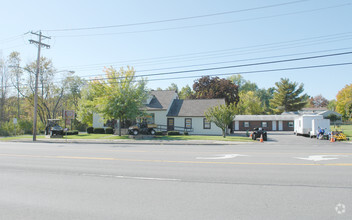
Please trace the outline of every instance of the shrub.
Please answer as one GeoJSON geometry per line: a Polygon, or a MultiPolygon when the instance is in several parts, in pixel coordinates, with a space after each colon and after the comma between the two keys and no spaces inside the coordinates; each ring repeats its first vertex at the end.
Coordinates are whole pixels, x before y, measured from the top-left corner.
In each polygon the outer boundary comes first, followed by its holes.
{"type": "MultiPolygon", "coordinates": [[[[68,135],[78,135],[79,133],[79,131],[77,130],[70,130],[72,131],[67,131],[67,136],[68,135]]],[[[65,134],[66,136],[66,133],[64,133],[65,134]]]]}
{"type": "Polygon", "coordinates": [[[185,130],[184,135],[188,135],[190,134],[186,131],[185,130]]]}
{"type": "Polygon", "coordinates": [[[21,131],[22,129],[23,134],[32,134],[33,124],[33,122],[29,120],[19,120],[18,125],[20,129],[21,131]]]}
{"type": "Polygon", "coordinates": [[[169,131],[168,130],[167,135],[180,135],[180,132],[176,131],[169,131]]]}
{"type": "Polygon", "coordinates": [[[105,132],[104,128],[94,128],[93,131],[94,134],[105,134],[105,132]]]}
{"type": "Polygon", "coordinates": [[[87,133],[90,134],[94,132],[94,128],[92,127],[88,127],[87,129],[87,133]]]}
{"type": "Polygon", "coordinates": [[[21,130],[20,126],[16,126],[11,122],[4,122],[0,124],[0,136],[10,136],[19,135],[23,134],[23,130],[21,130]]]}
{"type": "Polygon", "coordinates": [[[106,128],[105,129],[105,134],[114,134],[114,132],[113,128],[109,127],[108,127],[106,128]]]}
{"type": "Polygon", "coordinates": [[[162,135],[164,134],[160,131],[156,131],[155,135],[162,135]]]}

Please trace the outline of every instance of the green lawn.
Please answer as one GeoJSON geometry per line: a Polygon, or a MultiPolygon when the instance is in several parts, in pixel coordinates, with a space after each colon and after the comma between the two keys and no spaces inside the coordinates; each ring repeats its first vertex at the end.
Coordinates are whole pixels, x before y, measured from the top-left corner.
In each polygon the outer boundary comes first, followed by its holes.
{"type": "Polygon", "coordinates": [[[334,126],[331,126],[331,130],[333,131],[337,129],[338,130],[342,130],[345,135],[349,137],[352,137],[352,125],[342,125],[340,126],[335,128],[334,126]]]}
{"type": "MultiPolygon", "coordinates": [[[[0,141],[9,141],[13,140],[26,139],[31,139],[34,137],[31,135],[22,135],[18,136],[15,136],[0,138],[0,141]]],[[[43,139],[46,137],[43,135],[37,135],[37,137],[36,135],[37,139],[43,139]]]]}

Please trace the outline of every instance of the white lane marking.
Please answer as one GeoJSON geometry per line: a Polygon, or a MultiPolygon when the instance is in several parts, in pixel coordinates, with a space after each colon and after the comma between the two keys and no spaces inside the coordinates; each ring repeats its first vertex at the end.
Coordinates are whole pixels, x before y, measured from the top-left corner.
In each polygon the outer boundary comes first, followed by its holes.
{"type": "Polygon", "coordinates": [[[339,157],[348,157],[345,155],[312,155],[306,158],[299,157],[295,157],[293,158],[305,160],[317,161],[328,160],[332,160],[339,159],[339,157]]]}
{"type": "Polygon", "coordinates": [[[235,154],[227,154],[223,155],[217,155],[214,157],[196,157],[196,159],[229,159],[241,156],[247,156],[249,155],[235,154]]]}
{"type": "Polygon", "coordinates": [[[149,180],[166,181],[181,181],[181,179],[162,178],[152,177],[145,177],[127,176],[114,175],[104,174],[97,174],[83,173],[82,176],[86,176],[103,177],[117,178],[126,179],[132,179],[145,180],[149,180]]]}

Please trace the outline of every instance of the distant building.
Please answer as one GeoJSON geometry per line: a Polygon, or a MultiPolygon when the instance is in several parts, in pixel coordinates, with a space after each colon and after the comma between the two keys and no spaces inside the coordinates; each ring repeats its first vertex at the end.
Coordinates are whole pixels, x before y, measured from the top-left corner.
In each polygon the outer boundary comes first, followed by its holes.
{"type": "Polygon", "coordinates": [[[241,131],[252,130],[255,128],[261,127],[268,131],[293,131],[294,129],[294,119],[298,116],[294,114],[291,115],[236,115],[234,119],[233,126],[233,130],[237,131],[241,131]]]}

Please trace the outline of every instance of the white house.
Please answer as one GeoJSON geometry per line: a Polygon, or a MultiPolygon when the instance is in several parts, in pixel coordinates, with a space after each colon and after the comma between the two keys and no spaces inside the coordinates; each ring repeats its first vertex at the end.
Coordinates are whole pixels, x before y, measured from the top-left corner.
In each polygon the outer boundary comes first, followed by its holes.
{"type": "MultiPolygon", "coordinates": [[[[185,100],[180,100],[176,92],[177,91],[163,90],[159,90],[157,91],[151,91],[149,96],[146,101],[144,110],[149,117],[147,119],[149,123],[154,123],[164,130],[172,131],[173,130],[187,130],[191,134],[222,135],[222,130],[213,123],[210,123],[205,119],[204,112],[211,107],[212,107],[226,103],[224,99],[207,99],[185,100]]],[[[104,123],[100,116],[97,114],[93,114],[93,127],[103,127],[104,123]]]]}
{"type": "Polygon", "coordinates": [[[185,100],[175,99],[172,104],[167,114],[167,124],[168,130],[173,130],[173,126],[179,127],[183,127],[187,129],[192,129],[190,134],[197,134],[218,135],[222,135],[222,130],[213,123],[208,122],[205,117],[204,114],[209,108],[220,105],[225,104],[225,99],[203,99],[185,100]]]}

